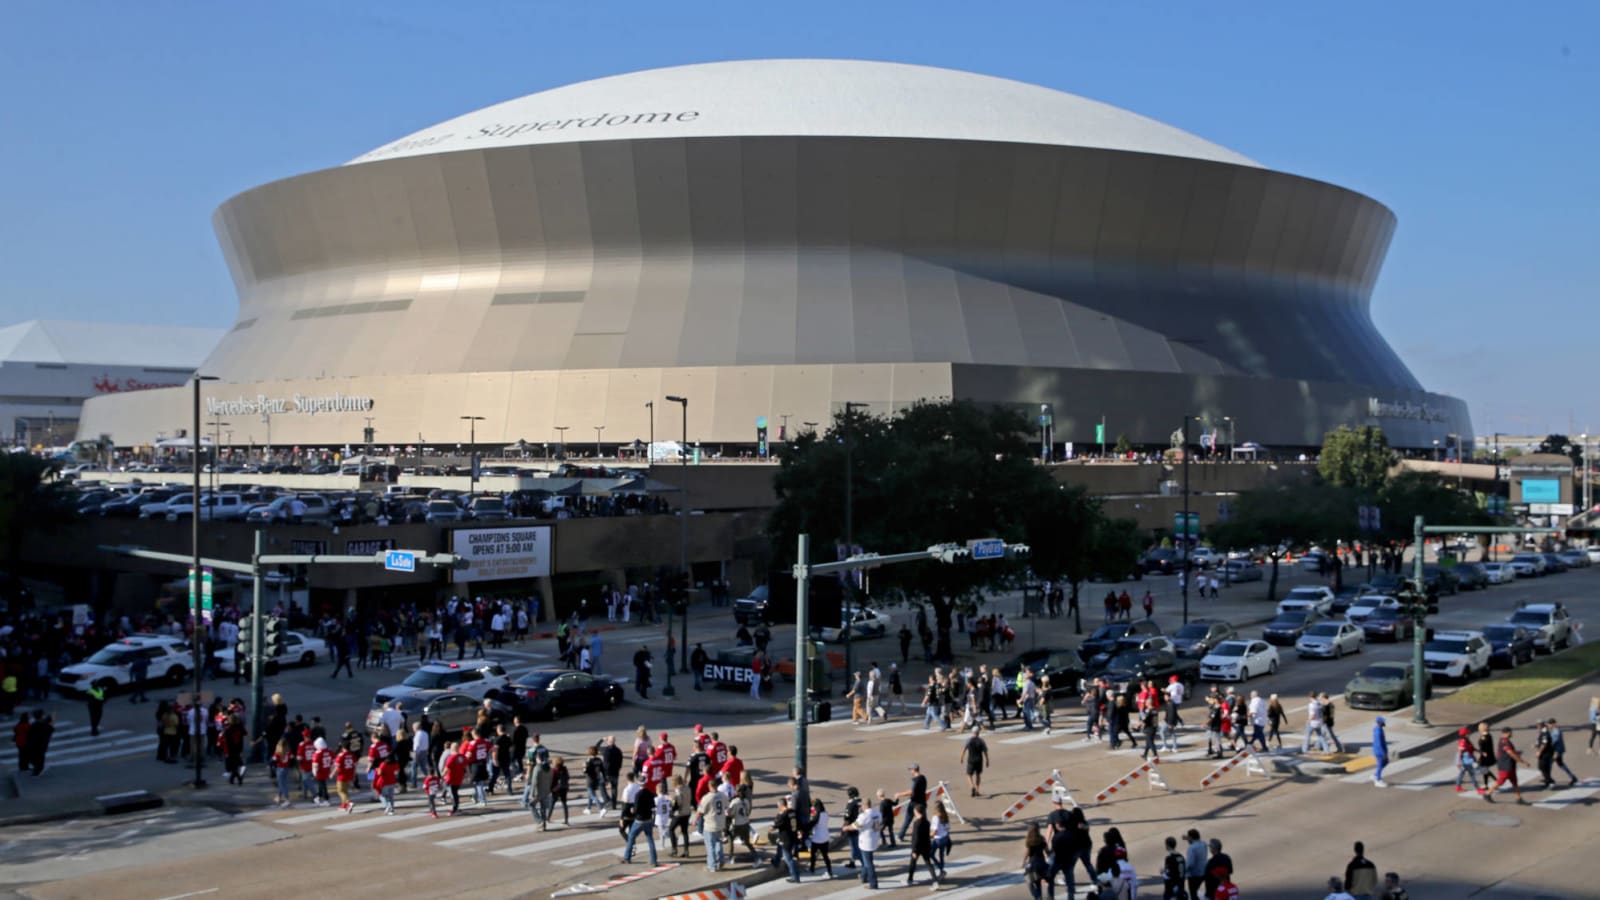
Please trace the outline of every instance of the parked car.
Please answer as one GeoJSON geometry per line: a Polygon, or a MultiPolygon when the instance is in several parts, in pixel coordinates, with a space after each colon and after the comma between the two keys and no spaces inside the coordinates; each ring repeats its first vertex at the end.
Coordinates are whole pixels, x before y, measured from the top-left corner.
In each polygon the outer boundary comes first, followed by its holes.
{"type": "MultiPolygon", "coordinates": [[[[889,615],[880,610],[868,608],[855,608],[850,610],[850,635],[852,640],[881,637],[886,634],[891,622],[889,615]]],[[[845,630],[841,627],[818,627],[811,629],[820,641],[840,641],[844,639],[845,630]]]]}
{"type": "MultiPolygon", "coordinates": [[[[491,723],[510,722],[512,712],[503,704],[493,701],[486,707],[482,700],[463,693],[434,689],[421,690],[386,701],[402,713],[402,720],[407,726],[425,714],[430,720],[440,723],[448,735],[457,735],[476,724],[479,710],[488,708],[491,723]]],[[[375,738],[381,733],[383,704],[378,702],[367,714],[366,725],[369,737],[375,738]]]]}
{"type": "Polygon", "coordinates": [[[531,718],[545,718],[554,721],[567,714],[614,709],[623,702],[624,685],[613,678],[597,677],[589,673],[564,669],[541,669],[519,675],[518,681],[490,691],[486,697],[504,704],[525,721],[531,718]]]}
{"type": "Polygon", "coordinates": [[[1569,568],[1586,568],[1590,566],[1591,562],[1587,553],[1580,549],[1570,549],[1556,554],[1558,559],[1569,568]]]}
{"type": "Polygon", "coordinates": [[[380,688],[374,695],[374,707],[380,707],[385,702],[423,690],[442,690],[458,692],[479,699],[484,698],[490,690],[504,687],[509,681],[504,667],[498,662],[487,660],[472,660],[463,662],[431,663],[419,667],[398,684],[380,688]]]}
{"type": "Polygon", "coordinates": [[[1275,647],[1261,640],[1247,639],[1223,641],[1200,661],[1200,678],[1209,681],[1246,681],[1255,676],[1275,674],[1279,665],[1279,654],[1275,647]]]}
{"type": "Polygon", "coordinates": [[[153,503],[164,503],[173,497],[178,491],[167,489],[160,489],[129,495],[120,496],[101,505],[98,512],[101,516],[119,518],[137,518],[144,506],[153,503]]]}
{"type": "Polygon", "coordinates": [[[456,523],[462,521],[464,517],[464,512],[454,501],[443,499],[428,500],[426,507],[425,521],[430,524],[456,523]]]}
{"type": "Polygon", "coordinates": [[[1532,631],[1536,648],[1542,653],[1550,653],[1568,646],[1571,640],[1571,621],[1566,609],[1559,602],[1523,605],[1507,619],[1509,623],[1526,627],[1532,631]]]}
{"type": "Polygon", "coordinates": [[[1600,544],[1596,544],[1585,548],[1585,553],[1591,564],[1600,564],[1600,544]]]}
{"type": "Polygon", "coordinates": [[[1326,587],[1294,587],[1277,606],[1277,612],[1281,613],[1293,610],[1310,609],[1322,615],[1331,615],[1334,598],[1334,592],[1326,587]]]}
{"type": "Polygon", "coordinates": [[[1050,677],[1051,697],[1069,697],[1078,694],[1080,680],[1085,677],[1085,672],[1077,651],[1063,648],[1038,648],[1023,653],[1000,666],[1001,675],[1008,685],[1014,685],[1019,671],[1025,665],[1037,678],[1050,677]]]}
{"type": "Polygon", "coordinates": [[[1158,548],[1145,554],[1141,561],[1141,567],[1146,574],[1171,574],[1180,570],[1182,563],[1181,555],[1178,550],[1171,548],[1158,548]]]}
{"type": "Polygon", "coordinates": [[[1405,585],[1405,578],[1397,574],[1384,573],[1376,576],[1369,582],[1361,586],[1359,590],[1359,594],[1376,594],[1393,595],[1398,593],[1405,585]]]}
{"type": "Polygon", "coordinates": [[[1459,580],[1454,570],[1435,565],[1424,566],[1423,573],[1423,584],[1425,589],[1434,596],[1455,595],[1459,590],[1459,580]]]}
{"type": "MultiPolygon", "coordinates": [[[[1377,662],[1369,665],[1348,682],[1345,689],[1345,701],[1347,706],[1354,709],[1396,710],[1410,704],[1414,698],[1415,672],[1413,664],[1409,661],[1377,662]]],[[[1422,674],[1424,697],[1432,698],[1432,678],[1425,670],[1422,674]]]]}
{"type": "Polygon", "coordinates": [[[1508,623],[1498,623],[1485,626],[1481,632],[1491,645],[1491,665],[1502,668],[1515,668],[1519,665],[1533,660],[1537,651],[1533,633],[1528,629],[1521,626],[1508,623]]]}
{"type": "Polygon", "coordinates": [[[1175,652],[1172,640],[1164,635],[1131,635],[1120,639],[1111,646],[1089,658],[1087,665],[1088,672],[1092,675],[1104,670],[1113,658],[1126,653],[1135,653],[1160,650],[1171,653],[1175,652]]]}
{"type": "Polygon", "coordinates": [[[1487,676],[1491,669],[1490,659],[1492,651],[1488,642],[1480,632],[1462,631],[1440,631],[1424,646],[1424,663],[1428,672],[1435,678],[1446,678],[1457,681],[1465,681],[1475,677],[1487,676]]]}
{"type": "Polygon", "coordinates": [[[264,505],[251,508],[247,510],[244,517],[247,522],[293,522],[297,514],[301,521],[325,521],[331,518],[333,510],[327,498],[319,494],[296,494],[277,497],[264,505]]]}
{"type": "Polygon", "coordinates": [[[1459,563],[1451,570],[1457,580],[1458,590],[1484,589],[1489,583],[1483,563],[1471,562],[1459,563]]]}
{"type": "Polygon", "coordinates": [[[1202,570],[1215,567],[1225,561],[1223,555],[1210,546],[1201,546],[1193,548],[1190,552],[1191,566],[1202,570]]]}
{"type": "Polygon", "coordinates": [[[1203,657],[1220,642],[1237,637],[1237,630],[1230,624],[1224,621],[1208,619],[1195,619],[1180,627],[1173,637],[1174,650],[1181,656],[1198,659],[1203,657]]]}
{"type": "Polygon", "coordinates": [[[1132,637],[1162,634],[1160,626],[1150,619],[1136,619],[1129,622],[1116,622],[1104,624],[1095,630],[1077,649],[1082,659],[1087,660],[1100,653],[1106,652],[1118,641],[1124,637],[1132,637]]]}
{"type": "Polygon", "coordinates": [[[1295,642],[1296,651],[1301,658],[1325,658],[1340,659],[1347,653],[1359,653],[1365,644],[1365,636],[1361,628],[1350,622],[1323,621],[1310,626],[1295,642]]]}
{"type": "Polygon", "coordinates": [[[1110,659],[1098,675],[1118,691],[1124,690],[1129,686],[1151,681],[1166,685],[1174,675],[1187,688],[1192,687],[1198,680],[1200,667],[1198,661],[1177,656],[1168,649],[1154,647],[1120,653],[1110,659]]]}
{"type": "Polygon", "coordinates": [[[1548,565],[1542,555],[1527,553],[1514,555],[1509,563],[1519,577],[1533,577],[1548,574],[1548,565]]]}
{"type": "Polygon", "coordinates": [[[1342,615],[1346,614],[1351,603],[1362,593],[1358,587],[1346,586],[1336,591],[1329,611],[1331,615],[1342,615]]]}
{"type": "Polygon", "coordinates": [[[1554,553],[1541,553],[1540,555],[1545,561],[1548,572],[1553,574],[1567,572],[1570,568],[1558,554],[1554,553]]]}
{"type": "MultiPolygon", "coordinates": [[[[200,499],[201,521],[236,521],[243,517],[246,507],[239,494],[234,493],[203,494],[200,499]]],[[[169,501],[169,510],[166,517],[169,522],[186,519],[193,514],[192,496],[185,496],[181,504],[176,497],[169,501]]]]}
{"type": "Polygon", "coordinates": [[[503,500],[497,497],[474,497],[469,503],[466,510],[466,518],[478,521],[497,521],[510,519],[510,515],[503,500]]]}
{"type": "Polygon", "coordinates": [[[1415,623],[1411,616],[1398,608],[1381,607],[1372,611],[1361,623],[1360,628],[1368,640],[1400,641],[1409,638],[1415,631],[1415,623]]]}
{"type": "Polygon", "coordinates": [[[1264,575],[1262,568],[1251,560],[1228,560],[1221,568],[1223,581],[1228,584],[1263,580],[1264,575]]]}
{"type": "Polygon", "coordinates": [[[64,667],[54,682],[59,691],[81,693],[95,685],[111,690],[132,685],[131,667],[134,661],[141,657],[149,663],[147,683],[161,682],[182,686],[191,670],[192,653],[187,642],[180,638],[161,635],[137,634],[109,643],[81,662],[64,667]]]}
{"type": "Polygon", "coordinates": [[[733,605],[733,615],[736,623],[741,625],[754,624],[766,621],[769,606],[768,599],[769,587],[763,584],[757,586],[746,596],[735,601],[733,605]]]}
{"type": "Polygon", "coordinates": [[[1383,608],[1399,609],[1401,605],[1395,597],[1382,595],[1364,595],[1356,599],[1347,610],[1346,616],[1352,623],[1359,624],[1376,609],[1383,608]]]}
{"type": "Polygon", "coordinates": [[[1300,569],[1313,573],[1320,574],[1331,571],[1332,562],[1328,554],[1319,550],[1307,552],[1296,561],[1300,569]]]}
{"type": "Polygon", "coordinates": [[[1324,618],[1318,614],[1308,610],[1299,610],[1280,614],[1263,628],[1263,639],[1272,644],[1281,646],[1294,644],[1307,629],[1324,618]]]}
{"type": "Polygon", "coordinates": [[[1509,563],[1501,562],[1486,562],[1481,564],[1485,578],[1487,584],[1502,584],[1514,581],[1518,575],[1515,570],[1509,563]]]}
{"type": "MultiPolygon", "coordinates": [[[[328,659],[329,653],[326,642],[321,638],[295,631],[285,631],[283,651],[267,661],[263,671],[266,676],[275,676],[280,667],[301,666],[312,666],[320,659],[328,659]]],[[[231,646],[214,651],[217,669],[224,674],[233,674],[235,667],[235,648],[231,646]]],[[[243,660],[244,666],[240,674],[248,674],[250,662],[247,654],[243,660]]]]}

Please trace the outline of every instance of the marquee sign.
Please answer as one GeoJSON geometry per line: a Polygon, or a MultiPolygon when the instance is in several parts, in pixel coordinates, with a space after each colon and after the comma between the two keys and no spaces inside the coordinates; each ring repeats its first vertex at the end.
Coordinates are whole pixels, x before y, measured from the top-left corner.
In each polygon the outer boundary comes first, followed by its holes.
{"type": "Polygon", "coordinates": [[[242,396],[232,400],[207,398],[207,414],[211,416],[276,415],[316,415],[322,413],[359,413],[371,411],[375,405],[373,398],[367,396],[347,395],[337,392],[329,395],[311,396],[296,393],[287,398],[271,397],[265,394],[259,394],[252,398],[242,396]]]}

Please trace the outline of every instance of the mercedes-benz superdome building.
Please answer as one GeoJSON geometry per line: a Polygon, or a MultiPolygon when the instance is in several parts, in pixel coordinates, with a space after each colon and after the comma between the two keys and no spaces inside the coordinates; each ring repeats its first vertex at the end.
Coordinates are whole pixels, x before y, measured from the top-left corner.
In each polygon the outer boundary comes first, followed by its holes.
{"type": "MultiPolygon", "coordinates": [[[[251,421],[278,446],[356,444],[370,419],[379,444],[465,443],[473,415],[478,442],[585,442],[623,443],[650,438],[677,440],[683,397],[690,442],[748,446],[764,418],[774,438],[856,401],[881,415],[928,397],[1052,407],[1057,441],[1092,442],[1096,423],[1139,444],[1165,444],[1187,415],[1231,423],[1234,440],[1289,447],[1311,446],[1337,424],[1379,424],[1398,446],[1423,447],[1472,430],[1463,402],[1426,391],[1371,322],[1368,305],[1397,219],[1381,202],[1332,184],[1273,170],[1192,134],[1093,100],[1010,80],[914,65],[832,60],[764,60],[691,65],[601,78],[506,101],[398,139],[343,165],[259,186],[223,203],[213,221],[239,293],[239,316],[205,364],[206,416],[228,416],[241,443],[251,421]]],[[[155,390],[88,401],[81,430],[132,445],[187,424],[185,391],[155,390]]]]}

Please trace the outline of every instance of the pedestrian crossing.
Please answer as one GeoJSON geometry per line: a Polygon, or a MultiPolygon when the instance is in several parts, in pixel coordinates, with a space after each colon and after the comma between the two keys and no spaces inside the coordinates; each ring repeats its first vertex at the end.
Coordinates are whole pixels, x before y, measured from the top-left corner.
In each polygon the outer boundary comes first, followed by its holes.
{"type": "MultiPolygon", "coordinates": [[[[1435,790],[1453,791],[1460,770],[1453,758],[1436,759],[1428,756],[1400,758],[1385,767],[1384,780],[1390,790],[1413,791],[1435,790]]],[[[1547,790],[1537,786],[1539,779],[1535,769],[1521,768],[1519,772],[1523,793],[1533,807],[1548,810],[1561,810],[1574,805],[1586,805],[1586,801],[1600,793],[1600,778],[1581,779],[1574,785],[1547,790]]],[[[1357,785],[1372,785],[1375,770],[1368,769],[1338,778],[1339,783],[1357,785]]],[[[1474,789],[1479,783],[1463,783],[1468,789],[1461,796],[1475,799],[1479,796],[1474,789]]],[[[1503,788],[1496,798],[1515,796],[1508,788],[1503,788]]]]}
{"type": "MultiPolygon", "coordinates": [[[[802,856],[801,881],[797,883],[781,879],[747,888],[747,896],[755,900],[764,900],[804,891],[811,894],[807,889],[826,885],[829,900],[867,900],[887,890],[907,889],[905,878],[909,863],[909,850],[902,844],[896,848],[880,850],[875,855],[875,866],[879,888],[875,890],[855,880],[859,869],[848,869],[840,861],[834,864],[835,879],[828,879],[823,872],[812,874],[806,869],[806,858],[802,856]]],[[[940,896],[962,892],[962,882],[1002,861],[999,857],[979,854],[968,856],[954,855],[947,859],[945,888],[940,890],[940,896]]],[[[909,888],[926,891],[932,884],[920,865],[916,883],[909,888]]]]}
{"type": "MultiPolygon", "coordinates": [[[[146,753],[153,757],[159,739],[152,733],[141,734],[124,729],[102,729],[98,736],[91,736],[88,726],[74,726],[68,721],[58,721],[46,752],[45,761],[46,769],[91,764],[146,753]]],[[[0,751],[0,767],[11,768],[18,765],[18,755],[14,744],[8,741],[0,751]]]]}

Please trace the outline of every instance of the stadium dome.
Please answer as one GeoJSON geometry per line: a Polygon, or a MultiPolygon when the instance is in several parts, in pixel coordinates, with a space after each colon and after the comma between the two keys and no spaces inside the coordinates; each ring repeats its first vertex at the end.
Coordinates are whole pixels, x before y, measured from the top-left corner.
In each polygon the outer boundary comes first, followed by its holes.
{"type": "Polygon", "coordinates": [[[709,137],[867,137],[973,140],[1128,151],[1253,166],[1252,160],[1181,130],[1108,104],[1023,82],[936,67],[860,60],[793,59],[718,62],[648,70],[571,84],[493,105],[417,132],[358,157],[352,163],[471,149],[584,141],[709,137]]]}

